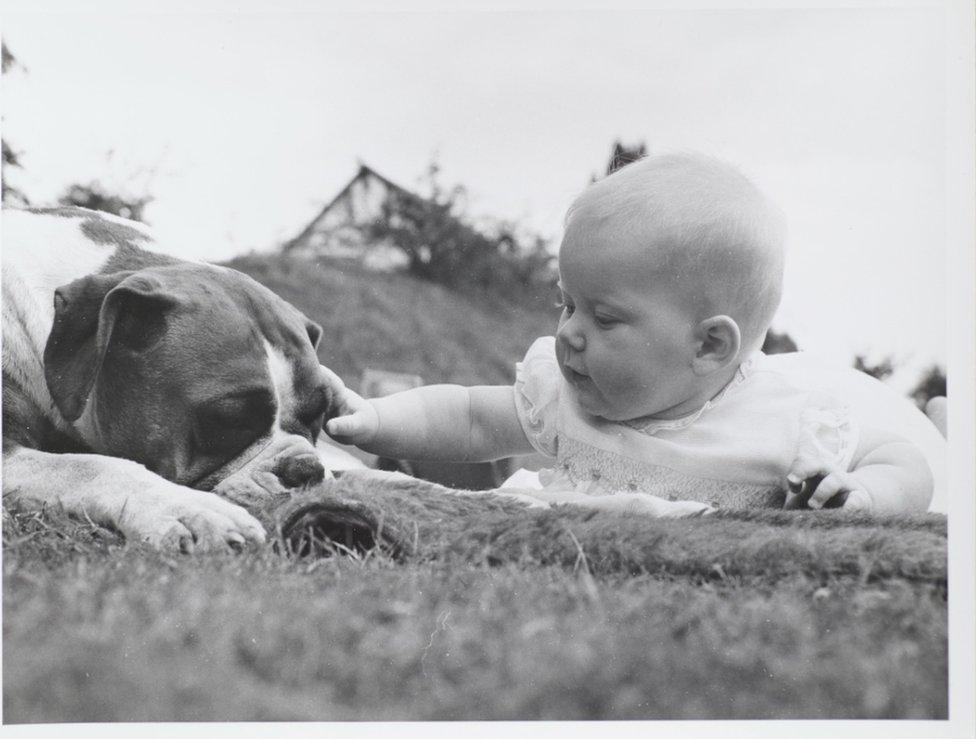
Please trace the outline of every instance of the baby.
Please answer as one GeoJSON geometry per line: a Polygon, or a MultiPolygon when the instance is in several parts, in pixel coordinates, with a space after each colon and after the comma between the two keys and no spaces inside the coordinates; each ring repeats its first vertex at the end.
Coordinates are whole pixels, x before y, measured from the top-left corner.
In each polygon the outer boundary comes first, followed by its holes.
{"type": "Polygon", "coordinates": [[[748,179],[726,163],[696,154],[648,156],[587,187],[569,209],[558,260],[563,309],[555,336],[537,339],[517,367],[515,387],[434,385],[368,401],[342,388],[342,415],[329,421],[325,430],[337,440],[391,458],[484,461],[537,451],[555,460],[554,467],[540,473],[539,499],[666,515],[690,515],[721,507],[783,507],[806,480],[810,508],[839,505],[882,512],[925,511],[934,487],[928,463],[916,446],[881,430],[864,427],[818,383],[816,371],[759,351],[781,296],[784,230],[780,214],[748,179]]]}

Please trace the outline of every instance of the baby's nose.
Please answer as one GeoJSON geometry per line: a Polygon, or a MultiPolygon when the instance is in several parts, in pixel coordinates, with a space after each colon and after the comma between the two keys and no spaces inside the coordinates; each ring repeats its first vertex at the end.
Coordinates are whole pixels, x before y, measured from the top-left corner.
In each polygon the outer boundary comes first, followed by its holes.
{"type": "Polygon", "coordinates": [[[572,321],[566,321],[557,331],[557,338],[574,351],[579,352],[583,351],[585,347],[585,338],[584,334],[573,327],[572,321]]]}

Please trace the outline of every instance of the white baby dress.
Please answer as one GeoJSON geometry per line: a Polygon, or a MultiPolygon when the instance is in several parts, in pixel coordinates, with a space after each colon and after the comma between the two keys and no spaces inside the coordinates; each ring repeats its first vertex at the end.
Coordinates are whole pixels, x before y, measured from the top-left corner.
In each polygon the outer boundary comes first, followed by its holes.
{"type": "Polygon", "coordinates": [[[579,407],[556,362],[554,337],[537,338],[517,367],[515,399],[520,424],[536,451],[556,459],[553,468],[539,472],[541,487],[604,495],[620,492],[643,492],[669,500],[692,500],[724,508],[781,507],[787,493],[786,474],[799,453],[816,454],[848,471],[858,442],[858,427],[847,407],[820,389],[806,376],[791,372],[789,363],[758,353],[742,365],[731,382],[713,399],[693,414],[673,420],[640,419],[626,423],[610,422],[589,415],[579,407]]]}

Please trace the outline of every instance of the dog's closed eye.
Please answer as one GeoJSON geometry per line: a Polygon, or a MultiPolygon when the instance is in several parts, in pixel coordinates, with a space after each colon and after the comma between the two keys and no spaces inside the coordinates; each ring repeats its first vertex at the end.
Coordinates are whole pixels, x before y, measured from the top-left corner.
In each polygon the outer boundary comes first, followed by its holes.
{"type": "Polygon", "coordinates": [[[266,391],[260,390],[251,393],[230,395],[210,400],[198,406],[194,411],[193,437],[195,449],[204,454],[232,454],[244,448],[269,429],[274,417],[274,409],[272,399],[266,391]]]}

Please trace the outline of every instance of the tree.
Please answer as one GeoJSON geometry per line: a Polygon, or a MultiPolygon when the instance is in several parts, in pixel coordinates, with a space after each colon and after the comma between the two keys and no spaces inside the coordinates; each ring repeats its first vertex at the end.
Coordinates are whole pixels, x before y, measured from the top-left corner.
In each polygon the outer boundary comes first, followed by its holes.
{"type": "Polygon", "coordinates": [[[942,368],[936,364],[932,364],[923,374],[917,385],[909,394],[920,408],[924,408],[929,399],[934,397],[947,395],[947,380],[946,375],[942,368]]]}
{"type": "MultiPolygon", "coordinates": [[[[19,189],[9,184],[7,176],[10,168],[23,168],[20,159],[20,153],[14,150],[7,140],[2,139],[2,165],[0,165],[0,189],[2,189],[2,204],[23,207],[29,206],[30,202],[26,195],[19,189]]],[[[9,49],[4,41],[0,45],[0,70],[4,75],[18,67],[26,71],[9,49]]]]}
{"type": "Polygon", "coordinates": [[[143,211],[146,205],[154,199],[150,196],[130,197],[110,193],[95,180],[87,184],[71,184],[58,199],[59,204],[77,206],[107,212],[130,220],[143,221],[143,211]]]}
{"type": "Polygon", "coordinates": [[[3,72],[7,72],[17,66],[21,66],[16,58],[9,49],[5,42],[0,42],[0,69],[3,72]]]}
{"type": "Polygon", "coordinates": [[[798,346],[794,340],[786,332],[778,333],[770,329],[767,333],[761,348],[761,351],[767,354],[789,353],[798,351],[798,346]]]}
{"type": "Polygon", "coordinates": [[[638,160],[646,156],[648,152],[644,141],[632,147],[625,146],[619,139],[614,142],[606,173],[607,175],[611,174],[622,167],[638,160]]]}
{"type": "Polygon", "coordinates": [[[464,277],[460,267],[472,260],[478,250],[486,248],[483,237],[461,221],[459,212],[465,192],[462,187],[457,186],[447,191],[442,189],[437,179],[439,168],[433,162],[426,173],[431,196],[424,198],[405,191],[391,191],[384,202],[380,218],[369,225],[369,237],[379,241],[388,240],[404,252],[408,259],[408,271],[416,276],[450,285],[464,277]]]}
{"type": "Polygon", "coordinates": [[[894,365],[891,357],[887,357],[875,364],[868,363],[866,357],[862,355],[856,355],[853,364],[854,368],[880,380],[884,380],[892,374],[894,370],[894,365]]]}
{"type": "Polygon", "coordinates": [[[492,229],[481,230],[470,225],[464,213],[466,190],[460,185],[445,190],[438,181],[439,168],[433,162],[427,172],[428,198],[399,190],[391,191],[382,206],[381,216],[368,226],[367,238],[374,241],[387,241],[403,251],[408,259],[407,269],[413,275],[451,287],[466,286],[515,297],[529,287],[543,285],[552,278],[554,257],[550,254],[546,241],[536,235],[527,246],[512,223],[497,222],[492,229]]]}
{"type": "MultiPolygon", "coordinates": [[[[149,196],[134,197],[112,194],[96,181],[85,184],[74,184],[69,186],[57,201],[61,204],[78,206],[112,213],[128,219],[142,221],[144,208],[153,198],[149,196]]],[[[0,168],[0,183],[3,204],[24,207],[30,206],[30,201],[21,190],[9,184],[7,176],[10,168],[23,168],[21,161],[22,152],[17,152],[7,139],[2,139],[2,168],[0,168]]],[[[6,74],[18,68],[25,72],[27,71],[3,41],[0,45],[0,71],[6,74]]]]}

